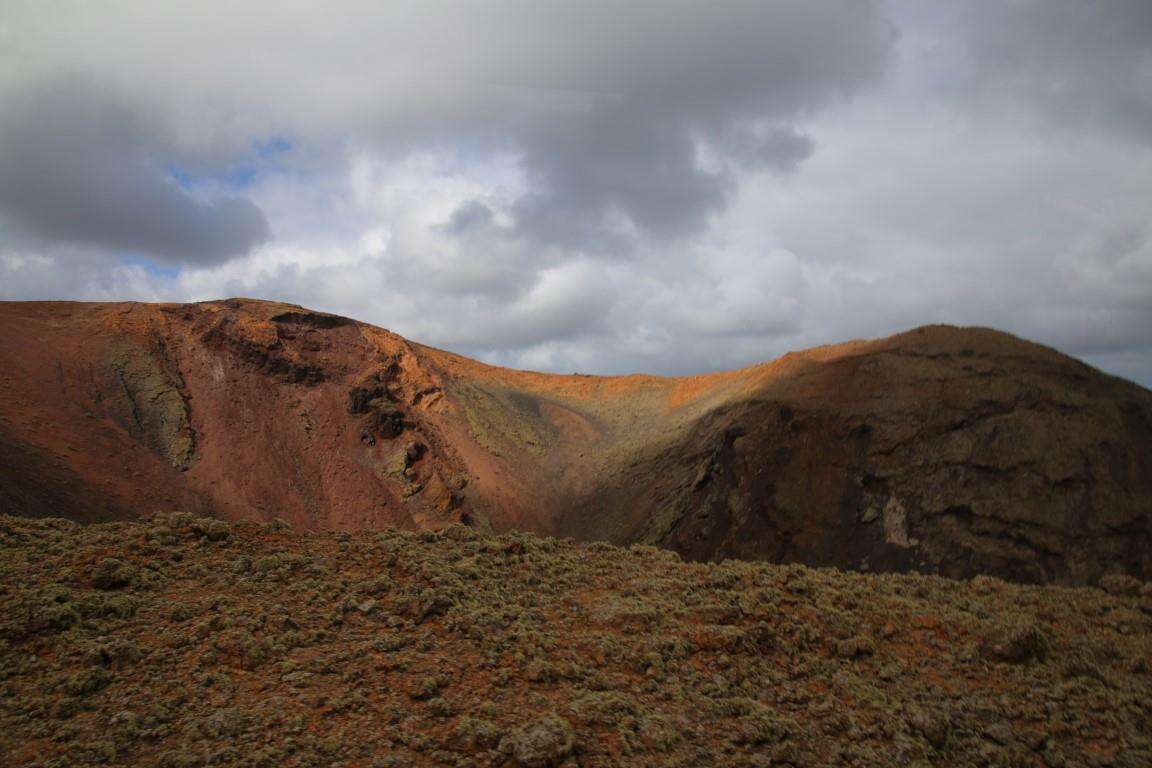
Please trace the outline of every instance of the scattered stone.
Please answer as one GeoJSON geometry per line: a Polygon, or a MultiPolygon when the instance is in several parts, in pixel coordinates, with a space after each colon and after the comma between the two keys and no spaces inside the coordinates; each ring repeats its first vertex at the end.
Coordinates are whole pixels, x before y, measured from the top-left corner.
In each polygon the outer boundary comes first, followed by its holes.
{"type": "Polygon", "coordinates": [[[908,724],[913,731],[919,734],[935,749],[939,751],[945,748],[952,733],[952,724],[951,719],[946,713],[920,710],[913,713],[908,719],[908,724]]]}
{"type": "Polygon", "coordinates": [[[1000,745],[1007,745],[1015,741],[1015,736],[1011,727],[1003,723],[997,723],[987,726],[984,730],[984,736],[1000,745]]]}
{"type": "Polygon", "coordinates": [[[532,725],[517,729],[504,738],[501,744],[502,751],[511,756],[515,764],[527,768],[555,768],[575,750],[575,736],[568,722],[554,715],[549,715],[532,725]]]}
{"type": "Polygon", "coordinates": [[[1032,623],[1015,622],[996,627],[987,635],[981,644],[980,651],[984,658],[999,662],[1019,664],[1031,661],[1045,661],[1049,648],[1048,640],[1039,627],[1032,623]]]}
{"type": "Polygon", "coordinates": [[[233,738],[243,733],[249,727],[249,718],[242,710],[235,708],[221,708],[201,720],[198,724],[199,730],[207,737],[215,739],[226,738],[233,738]]]}
{"type": "Polygon", "coordinates": [[[875,644],[869,638],[861,636],[856,636],[838,642],[836,646],[836,654],[839,658],[848,659],[852,659],[864,656],[872,656],[875,652],[875,644]]]}

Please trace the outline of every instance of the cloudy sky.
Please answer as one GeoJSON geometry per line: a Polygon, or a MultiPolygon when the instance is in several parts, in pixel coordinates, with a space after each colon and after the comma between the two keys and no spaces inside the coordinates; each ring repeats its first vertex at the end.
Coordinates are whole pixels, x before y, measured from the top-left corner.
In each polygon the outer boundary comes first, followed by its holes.
{"type": "Polygon", "coordinates": [[[1146,0],[1050,0],[986,2],[767,0],[748,2],[481,0],[474,2],[79,2],[0,0],[0,298],[179,300],[246,296],[285,300],[374,322],[415,339],[501,364],[558,371],[683,373],[734,367],[821,343],[882,335],[930,322],[990,325],[1053,345],[1109,371],[1152,385],[1152,4],[1146,0]]]}

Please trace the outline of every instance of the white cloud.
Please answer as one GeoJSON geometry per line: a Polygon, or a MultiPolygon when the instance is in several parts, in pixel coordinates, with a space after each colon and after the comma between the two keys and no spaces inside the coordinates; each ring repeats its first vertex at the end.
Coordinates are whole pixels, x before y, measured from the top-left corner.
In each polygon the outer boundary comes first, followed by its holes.
{"type": "Polygon", "coordinates": [[[0,297],[199,299],[244,295],[287,300],[375,322],[417,339],[499,363],[565,371],[674,373],[742,366],[803,346],[887,333],[933,321],[997,326],[1051,344],[1146,383],[1152,382],[1152,145],[1138,118],[1149,105],[1150,59],[1139,43],[1143,4],[1026,3],[968,8],[922,3],[719,3],[706,14],[697,3],[616,4],[603,20],[568,3],[464,4],[455,17],[417,3],[314,16],[309,3],[278,3],[274,12],[243,7],[108,5],[103,13],[17,2],[6,15],[10,53],[0,55],[0,99],[56,75],[81,71],[133,114],[146,114],[148,150],[202,177],[200,193],[211,199],[240,194],[266,217],[271,237],[241,257],[209,263],[183,260],[175,277],[94,242],[70,243],[7,226],[0,229],[0,297]],[[281,135],[292,147],[271,158],[254,158],[253,143],[281,135]],[[250,164],[256,171],[236,190],[232,175],[250,164]],[[1094,60],[1093,29],[1110,43],[1094,60]],[[1069,114],[1078,97],[1087,115],[1069,114]]]}

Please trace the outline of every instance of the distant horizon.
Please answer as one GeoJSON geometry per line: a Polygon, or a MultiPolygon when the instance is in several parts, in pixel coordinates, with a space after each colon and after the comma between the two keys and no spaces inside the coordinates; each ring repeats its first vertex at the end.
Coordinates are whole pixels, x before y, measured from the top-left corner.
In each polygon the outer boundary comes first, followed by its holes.
{"type": "Polygon", "coordinates": [[[283,305],[315,313],[339,317],[394,333],[409,342],[487,365],[521,372],[546,375],[603,378],[647,377],[658,378],[689,378],[727,373],[773,363],[790,354],[802,353],[826,347],[831,348],[850,344],[880,341],[934,327],[990,332],[1004,334],[1028,343],[1039,345],[1089,366],[1102,373],[1119,378],[1146,389],[1152,389],[1149,384],[1103,370],[1080,357],[1050,345],[991,326],[973,325],[960,325],[949,323],[926,323],[898,330],[880,336],[833,339],[789,350],[742,365],[729,368],[708,368],[668,373],[657,373],[641,370],[633,370],[612,372],[544,370],[491,363],[482,359],[454,349],[424,342],[391,329],[348,315],[286,301],[248,296],[230,296],[222,298],[199,300],[195,302],[128,300],[26,299],[0,299],[0,303],[145,304],[189,305],[232,302],[236,301],[283,305]]]}

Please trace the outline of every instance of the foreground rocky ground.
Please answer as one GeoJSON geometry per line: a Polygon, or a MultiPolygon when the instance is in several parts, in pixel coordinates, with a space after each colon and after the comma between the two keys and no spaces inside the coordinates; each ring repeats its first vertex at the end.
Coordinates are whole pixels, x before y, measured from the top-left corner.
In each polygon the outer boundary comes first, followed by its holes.
{"type": "Polygon", "coordinates": [[[518,534],[487,538],[459,525],[438,533],[296,534],[281,524],[228,523],[181,514],[139,522],[82,526],[62,520],[0,517],[0,765],[502,766],[727,765],[1152,766],[1152,587],[1125,577],[1106,578],[1100,588],[1021,587],[982,577],[964,583],[921,575],[870,575],[743,562],[685,563],[666,550],[576,544],[518,534]]]}

